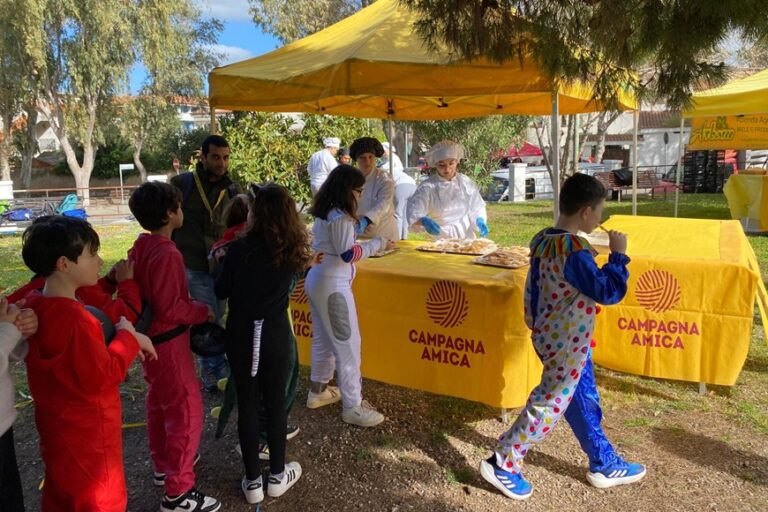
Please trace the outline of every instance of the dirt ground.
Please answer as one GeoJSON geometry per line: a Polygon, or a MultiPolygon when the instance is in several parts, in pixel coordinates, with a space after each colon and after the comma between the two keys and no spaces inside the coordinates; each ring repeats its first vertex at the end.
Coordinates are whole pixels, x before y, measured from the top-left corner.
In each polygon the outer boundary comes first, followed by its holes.
{"type": "MultiPolygon", "coordinates": [[[[699,398],[694,384],[665,383],[625,376],[601,369],[596,376],[603,396],[606,432],[626,457],[647,464],[648,476],[640,483],[607,490],[593,489],[585,480],[587,461],[566,423],[558,426],[546,442],[532,450],[526,460],[525,473],[534,486],[534,495],[525,502],[509,501],[483,481],[476,469],[505,428],[498,418],[499,411],[479,404],[367,381],[363,384],[366,397],[388,417],[378,429],[360,429],[342,423],[338,404],[314,411],[303,406],[306,389],[303,385],[290,419],[301,426],[301,433],[288,444],[288,460],[300,461],[305,474],[295,487],[278,499],[267,498],[260,506],[264,511],[486,511],[509,510],[542,511],[618,510],[629,511],[768,511],[768,444],[766,435],[730,412],[730,391],[713,392],[699,398]]],[[[207,415],[201,448],[202,458],[198,466],[198,488],[221,499],[224,511],[243,511],[256,509],[246,504],[238,485],[243,469],[235,449],[236,442],[235,422],[231,420],[224,439],[213,439],[214,420],[207,415]]],[[[129,490],[129,511],[158,511],[163,492],[152,485],[145,429],[139,427],[124,429],[125,467],[129,490]]],[[[39,509],[39,484],[43,474],[33,417],[33,404],[21,408],[14,428],[27,506],[30,511],[39,509]]],[[[128,381],[122,386],[125,424],[144,421],[144,383],[135,364],[128,381]]],[[[761,358],[750,363],[749,371],[767,373],[768,362],[761,358]]],[[[206,410],[218,404],[219,397],[205,394],[206,410]]],[[[756,400],[764,405],[764,389],[756,400]]]]}

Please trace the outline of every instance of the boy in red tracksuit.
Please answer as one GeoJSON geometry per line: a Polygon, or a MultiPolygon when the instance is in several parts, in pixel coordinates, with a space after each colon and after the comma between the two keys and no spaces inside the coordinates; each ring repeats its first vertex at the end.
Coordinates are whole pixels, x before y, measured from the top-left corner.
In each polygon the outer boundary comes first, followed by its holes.
{"type": "Polygon", "coordinates": [[[36,313],[39,324],[37,332],[29,338],[29,350],[26,359],[29,386],[35,402],[35,418],[45,470],[41,507],[43,512],[76,511],[125,512],[127,501],[122,455],[121,403],[118,386],[124,379],[129,365],[140,350],[152,357],[157,357],[150,340],[134,331],[133,326],[123,317],[116,327],[117,333],[110,344],[106,346],[100,322],[74,297],[78,288],[95,285],[102,262],[98,255],[99,237],[86,221],[62,216],[57,216],[31,226],[24,233],[22,254],[26,265],[34,272],[45,277],[44,289],[26,296],[26,305],[36,313]]]}
{"type": "Polygon", "coordinates": [[[191,351],[188,326],[213,320],[213,313],[206,304],[194,301],[190,297],[183,259],[171,237],[172,232],[183,225],[183,211],[181,207],[181,192],[173,186],[158,182],[147,182],[134,191],[129,202],[130,210],[142,227],[150,232],[140,235],[129,252],[129,260],[134,263],[134,278],[139,285],[142,297],[153,310],[153,318],[147,334],[153,339],[158,355],[156,361],[145,361],[144,370],[148,388],[146,400],[147,412],[147,424],[150,452],[155,469],[154,484],[166,487],[160,510],[166,512],[178,511],[213,512],[222,507],[219,501],[200,492],[195,487],[194,465],[202,429],[202,400],[191,351]]]}

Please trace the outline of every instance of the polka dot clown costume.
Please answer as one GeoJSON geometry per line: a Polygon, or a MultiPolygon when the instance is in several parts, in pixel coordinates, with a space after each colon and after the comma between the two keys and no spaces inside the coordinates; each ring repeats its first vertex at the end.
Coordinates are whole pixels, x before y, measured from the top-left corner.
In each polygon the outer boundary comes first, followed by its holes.
{"type": "Polygon", "coordinates": [[[531,242],[531,264],[525,290],[525,321],[532,332],[532,343],[543,365],[542,381],[531,393],[525,407],[510,429],[501,436],[493,455],[481,464],[481,474],[508,497],[523,500],[531,495],[532,487],[521,475],[522,463],[531,445],[543,441],[564,415],[590,460],[589,482],[598,487],[607,487],[639,480],[646,473],[642,465],[625,463],[615,452],[599,425],[602,417],[592,368],[591,351],[595,315],[599,310],[598,304],[610,305],[620,302],[626,293],[629,257],[621,253],[612,253],[607,264],[599,269],[594,260],[595,252],[585,239],[560,229],[550,228],[537,234],[531,242]]]}

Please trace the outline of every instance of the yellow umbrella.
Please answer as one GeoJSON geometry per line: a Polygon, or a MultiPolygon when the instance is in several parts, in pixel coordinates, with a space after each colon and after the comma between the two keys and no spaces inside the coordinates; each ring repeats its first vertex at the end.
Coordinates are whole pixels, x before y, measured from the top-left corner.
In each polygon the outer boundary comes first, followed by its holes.
{"type": "MultiPolygon", "coordinates": [[[[321,31],[262,56],[214,69],[209,76],[210,106],[227,109],[284,112],[308,112],[371,118],[388,118],[400,120],[435,120],[503,114],[548,115],[552,112],[553,92],[559,91],[559,114],[570,114],[603,110],[602,104],[594,100],[592,87],[582,84],[560,85],[542,72],[529,55],[499,65],[483,59],[467,60],[455,58],[446,51],[437,53],[429,51],[413,28],[414,13],[396,0],[379,0],[365,9],[321,31]]],[[[637,105],[630,94],[621,93],[619,109],[633,110],[637,105]]]]}

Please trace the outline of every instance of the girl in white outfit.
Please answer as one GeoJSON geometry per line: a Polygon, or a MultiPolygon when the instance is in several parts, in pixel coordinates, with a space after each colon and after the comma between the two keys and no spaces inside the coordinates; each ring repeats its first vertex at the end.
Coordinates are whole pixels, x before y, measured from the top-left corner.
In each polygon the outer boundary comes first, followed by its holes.
{"type": "Polygon", "coordinates": [[[376,139],[371,137],[363,137],[355,140],[350,147],[350,155],[365,178],[365,182],[362,193],[358,201],[356,214],[359,221],[356,233],[361,236],[372,237],[383,237],[389,240],[399,240],[399,234],[394,215],[394,182],[388,172],[376,168],[376,159],[384,155],[383,145],[376,139]]]}
{"type": "Polygon", "coordinates": [[[392,242],[380,237],[357,243],[355,232],[358,222],[355,213],[359,199],[366,181],[362,173],[353,167],[342,164],[335,168],[321,187],[313,205],[314,226],[313,250],[324,253],[323,262],[309,270],[305,286],[310,304],[313,323],[313,335],[311,355],[311,379],[307,402],[309,408],[321,407],[341,400],[343,407],[342,418],[345,422],[365,427],[372,427],[382,422],[385,418],[361,397],[361,340],[352,286],[355,273],[354,263],[383,249],[393,248],[392,242]],[[327,386],[336,368],[339,388],[327,386]]]}
{"type": "Polygon", "coordinates": [[[477,232],[482,237],[486,237],[489,231],[486,222],[487,216],[485,203],[475,183],[467,176],[457,172],[458,163],[464,156],[464,146],[451,141],[441,141],[434,145],[426,155],[429,165],[437,167],[437,173],[421,183],[412,197],[408,200],[408,224],[414,232],[426,230],[429,234],[442,238],[474,239],[477,232]]]}

